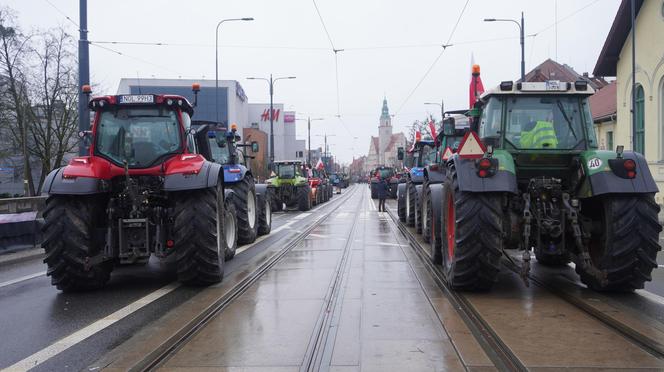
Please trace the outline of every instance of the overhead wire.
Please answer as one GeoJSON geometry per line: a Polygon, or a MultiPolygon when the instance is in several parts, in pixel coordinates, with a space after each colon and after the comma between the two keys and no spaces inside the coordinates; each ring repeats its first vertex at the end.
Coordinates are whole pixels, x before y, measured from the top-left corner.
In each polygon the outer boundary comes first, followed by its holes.
{"type": "Polygon", "coordinates": [[[157,67],[163,70],[175,73],[180,76],[184,75],[179,72],[180,71],[173,70],[164,66],[159,65],[151,62],[119,51],[102,45],[100,45],[94,42],[90,42],[88,44],[96,47],[116,54],[122,56],[130,58],[143,63],[157,67]]]}
{"type": "Polygon", "coordinates": [[[77,27],[77,29],[80,29],[80,25],[77,23],[65,13],[57,7],[50,1],[48,0],[43,0],[47,3],[54,9],[63,16],[71,23],[77,27]]]}
{"type": "Polygon", "coordinates": [[[466,0],[466,1],[460,13],[448,38],[446,43],[442,45],[442,49],[433,62],[425,72],[403,102],[399,107],[395,114],[396,117],[399,113],[407,103],[412,96],[414,94],[436,65],[446,50],[450,43],[457,29],[463,15],[465,11],[470,0],[466,0]]]}

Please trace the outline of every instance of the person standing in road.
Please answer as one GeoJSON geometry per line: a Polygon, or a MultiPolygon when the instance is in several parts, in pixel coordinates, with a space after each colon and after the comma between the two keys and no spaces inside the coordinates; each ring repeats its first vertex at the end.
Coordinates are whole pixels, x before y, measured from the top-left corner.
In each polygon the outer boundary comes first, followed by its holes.
{"type": "Polygon", "coordinates": [[[387,180],[384,178],[379,176],[379,179],[377,187],[377,194],[379,201],[378,211],[381,212],[385,212],[385,202],[387,197],[388,185],[387,180]]]}

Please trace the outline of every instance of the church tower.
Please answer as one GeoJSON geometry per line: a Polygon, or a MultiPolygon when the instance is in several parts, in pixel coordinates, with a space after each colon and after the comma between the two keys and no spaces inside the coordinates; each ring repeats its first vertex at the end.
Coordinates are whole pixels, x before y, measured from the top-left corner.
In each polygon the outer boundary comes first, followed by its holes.
{"type": "Polygon", "coordinates": [[[379,134],[379,148],[378,159],[379,165],[385,165],[385,152],[391,140],[392,136],[392,131],[391,118],[390,116],[386,98],[384,97],[381,116],[380,115],[379,134]]]}

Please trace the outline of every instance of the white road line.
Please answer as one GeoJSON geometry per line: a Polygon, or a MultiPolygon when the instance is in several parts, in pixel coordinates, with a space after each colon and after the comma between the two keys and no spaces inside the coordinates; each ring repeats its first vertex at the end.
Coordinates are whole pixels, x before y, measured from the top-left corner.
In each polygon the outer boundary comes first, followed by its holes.
{"type": "Polygon", "coordinates": [[[664,297],[658,295],[643,289],[639,289],[635,291],[637,294],[646,298],[661,305],[664,305],[664,297]]]}
{"type": "Polygon", "coordinates": [[[40,272],[23,276],[18,278],[1,283],[0,284],[0,288],[14,284],[35,278],[46,275],[46,271],[42,271],[44,272],[40,272]]]}
{"type": "Polygon", "coordinates": [[[45,348],[6,368],[2,371],[24,371],[35,367],[43,363],[73,346],[90,337],[150,304],[179,287],[180,283],[171,283],[139,299],[109,315],[59,340],[45,348]]]}
{"type": "Polygon", "coordinates": [[[664,268],[664,265],[658,265],[658,268],[664,268]]]}

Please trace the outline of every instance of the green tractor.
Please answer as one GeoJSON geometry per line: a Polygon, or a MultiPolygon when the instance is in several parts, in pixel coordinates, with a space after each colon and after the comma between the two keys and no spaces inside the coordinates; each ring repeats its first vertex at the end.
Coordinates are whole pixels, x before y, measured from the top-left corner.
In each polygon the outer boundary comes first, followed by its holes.
{"type": "Polygon", "coordinates": [[[275,176],[267,180],[268,188],[272,191],[273,199],[273,210],[278,211],[283,210],[284,205],[288,208],[296,208],[302,211],[307,211],[311,209],[312,205],[310,195],[312,194],[308,179],[304,172],[304,164],[300,161],[279,161],[274,163],[274,168],[275,176]]]}
{"type": "Polygon", "coordinates": [[[614,151],[598,151],[588,99],[594,92],[585,81],[569,83],[555,81],[514,83],[506,80],[497,88],[484,93],[471,112],[473,121],[458,150],[448,161],[441,208],[442,263],[447,280],[453,288],[471,290],[489,289],[497,279],[504,249],[519,249],[521,256],[521,275],[527,284],[532,250],[540,264],[552,266],[566,265],[572,260],[582,283],[597,291],[630,291],[643,287],[657,266],[658,238],[662,228],[658,220],[659,207],[654,198],[657,188],[644,157],[638,153],[624,150],[621,145],[614,151]]]}

